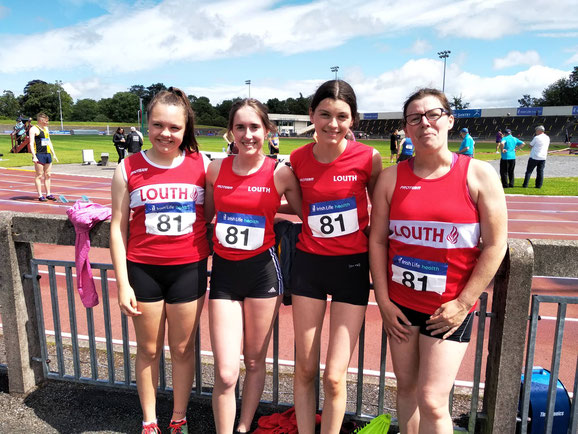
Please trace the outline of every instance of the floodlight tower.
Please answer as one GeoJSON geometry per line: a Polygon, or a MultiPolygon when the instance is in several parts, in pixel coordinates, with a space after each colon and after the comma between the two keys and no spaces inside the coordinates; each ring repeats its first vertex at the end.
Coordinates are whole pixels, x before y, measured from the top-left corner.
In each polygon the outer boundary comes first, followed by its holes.
{"type": "Polygon", "coordinates": [[[451,52],[452,51],[446,50],[442,51],[437,53],[439,57],[439,58],[444,60],[444,70],[443,74],[442,91],[443,93],[445,90],[445,84],[446,66],[446,62],[448,57],[451,52]]]}
{"type": "Polygon", "coordinates": [[[61,131],[64,131],[63,124],[62,106],[61,101],[61,91],[62,81],[58,80],[56,80],[56,83],[58,87],[57,91],[58,95],[59,103],[60,117],[61,127],[61,131]]]}
{"type": "Polygon", "coordinates": [[[247,80],[246,79],[245,84],[248,85],[248,98],[251,98],[251,80],[247,80]]]}
{"type": "Polygon", "coordinates": [[[337,80],[338,74],[339,66],[334,66],[330,67],[330,70],[335,73],[335,80],[337,80]]]}

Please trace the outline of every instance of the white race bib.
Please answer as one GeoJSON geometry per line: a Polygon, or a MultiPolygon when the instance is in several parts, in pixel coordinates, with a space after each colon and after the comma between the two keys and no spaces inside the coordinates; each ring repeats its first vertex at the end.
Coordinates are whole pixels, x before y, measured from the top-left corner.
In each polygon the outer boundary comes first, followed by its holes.
{"type": "Polygon", "coordinates": [[[392,271],[392,280],[411,289],[418,291],[434,292],[442,295],[446,289],[446,285],[448,264],[397,255],[393,258],[392,271]]]}
{"type": "Polygon", "coordinates": [[[177,236],[191,233],[193,229],[193,225],[196,220],[196,206],[194,201],[189,202],[177,202],[145,203],[145,220],[146,232],[150,234],[158,235],[177,236]]]}
{"type": "Polygon", "coordinates": [[[337,237],[347,235],[356,232],[359,228],[358,216],[355,197],[331,201],[314,203],[310,205],[310,212],[308,218],[308,223],[314,237],[327,238],[337,237]]]}
{"type": "Polygon", "coordinates": [[[239,213],[232,213],[218,212],[215,232],[218,240],[223,246],[243,250],[255,250],[262,246],[264,241],[266,218],[263,216],[252,215],[239,213]]]}

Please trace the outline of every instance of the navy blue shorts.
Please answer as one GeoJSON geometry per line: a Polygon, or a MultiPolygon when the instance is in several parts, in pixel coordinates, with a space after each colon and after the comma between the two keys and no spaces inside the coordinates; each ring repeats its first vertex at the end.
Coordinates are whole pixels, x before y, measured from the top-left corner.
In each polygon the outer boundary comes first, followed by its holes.
{"type": "MultiPolygon", "coordinates": [[[[427,314],[402,306],[397,303],[393,302],[404,314],[413,326],[419,327],[419,333],[426,336],[441,339],[445,333],[436,334],[435,336],[430,335],[435,330],[428,330],[425,328],[429,325],[425,323],[430,317],[432,315],[427,314]]],[[[446,340],[458,342],[468,342],[470,341],[473,324],[473,312],[470,312],[459,327],[453,334],[446,338],[446,340]]]]}
{"type": "Polygon", "coordinates": [[[52,157],[50,153],[36,153],[36,157],[38,161],[39,164],[44,164],[42,165],[51,164],[52,162],[52,157]]]}
{"type": "Polygon", "coordinates": [[[190,302],[198,299],[206,294],[207,286],[207,258],[198,262],[176,265],[158,265],[138,263],[127,260],[128,279],[135,293],[138,302],[155,302],[163,300],[169,304],[190,302]]]}
{"type": "Polygon", "coordinates": [[[272,247],[267,250],[247,259],[236,261],[224,259],[214,252],[212,266],[209,299],[220,299],[241,301],[247,298],[271,298],[283,294],[283,282],[279,260],[272,247]]]}
{"type": "Polygon", "coordinates": [[[328,294],[332,296],[332,301],[341,302],[356,305],[367,306],[368,302],[370,286],[368,253],[336,256],[328,256],[312,254],[297,249],[293,264],[291,276],[292,287],[291,294],[322,300],[326,300],[328,294]]]}

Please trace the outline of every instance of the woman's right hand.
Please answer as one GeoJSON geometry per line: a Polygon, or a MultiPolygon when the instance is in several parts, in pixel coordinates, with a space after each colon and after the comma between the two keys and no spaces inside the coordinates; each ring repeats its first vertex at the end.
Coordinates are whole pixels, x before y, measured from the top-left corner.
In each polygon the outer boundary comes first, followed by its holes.
{"type": "Polygon", "coordinates": [[[393,339],[398,343],[407,342],[410,331],[408,327],[412,325],[407,318],[399,308],[395,304],[391,302],[381,303],[380,308],[383,322],[383,326],[388,338],[393,339]]]}
{"type": "Polygon", "coordinates": [[[142,313],[137,309],[137,302],[135,294],[133,289],[129,286],[128,288],[120,288],[119,290],[118,301],[121,312],[128,316],[137,316],[142,313]]]}

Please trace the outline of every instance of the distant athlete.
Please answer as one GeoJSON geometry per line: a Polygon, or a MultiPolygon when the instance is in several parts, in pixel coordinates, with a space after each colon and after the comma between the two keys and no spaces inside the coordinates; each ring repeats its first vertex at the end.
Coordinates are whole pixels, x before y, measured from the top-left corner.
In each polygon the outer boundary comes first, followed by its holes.
{"type": "Polygon", "coordinates": [[[32,159],[35,169],[35,184],[38,195],[38,200],[42,202],[49,200],[57,201],[56,197],[51,192],[51,168],[53,159],[58,162],[54,147],[50,139],[48,130],[49,118],[44,112],[37,115],[37,125],[31,127],[29,131],[30,139],[30,150],[32,154],[32,159]],[[42,182],[44,182],[46,197],[42,193],[42,182]]]}

